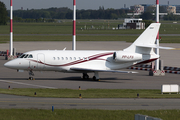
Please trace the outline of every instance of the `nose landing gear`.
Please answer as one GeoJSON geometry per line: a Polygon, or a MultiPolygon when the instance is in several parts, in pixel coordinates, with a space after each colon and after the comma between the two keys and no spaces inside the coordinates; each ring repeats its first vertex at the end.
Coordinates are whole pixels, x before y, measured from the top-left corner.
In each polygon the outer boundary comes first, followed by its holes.
{"type": "Polygon", "coordinates": [[[30,70],[29,73],[29,79],[27,80],[36,80],[31,76],[34,76],[34,74],[32,70],[30,70]]]}

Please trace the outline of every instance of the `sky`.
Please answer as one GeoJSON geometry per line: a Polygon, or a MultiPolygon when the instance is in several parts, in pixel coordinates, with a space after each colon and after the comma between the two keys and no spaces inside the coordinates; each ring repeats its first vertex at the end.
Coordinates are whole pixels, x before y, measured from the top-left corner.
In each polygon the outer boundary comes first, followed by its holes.
{"type": "MultiPolygon", "coordinates": [[[[138,4],[155,4],[156,2],[156,0],[76,0],[76,3],[77,9],[99,9],[99,6],[104,6],[105,9],[110,8],[119,9],[124,7],[124,3],[128,7],[138,4]]],[[[22,6],[25,11],[28,7],[28,9],[38,9],[55,7],[59,8],[60,7],[67,7],[71,9],[73,9],[73,0],[13,0],[13,8],[14,10],[21,9],[22,6]]],[[[170,5],[180,5],[180,0],[169,0],[170,5]]],[[[7,9],[9,10],[10,8],[10,0],[0,0],[0,1],[5,3],[7,9]]],[[[168,0],[160,0],[160,4],[166,5],[168,4],[168,0]]]]}

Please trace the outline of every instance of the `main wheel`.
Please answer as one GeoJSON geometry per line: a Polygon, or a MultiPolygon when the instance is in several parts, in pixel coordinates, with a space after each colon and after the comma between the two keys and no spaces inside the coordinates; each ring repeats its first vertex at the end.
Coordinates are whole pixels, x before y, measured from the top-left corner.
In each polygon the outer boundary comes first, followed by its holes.
{"type": "Polygon", "coordinates": [[[29,77],[29,80],[33,80],[33,77],[29,77]]]}
{"type": "Polygon", "coordinates": [[[89,75],[87,74],[83,74],[83,79],[89,79],[89,75]]]}
{"type": "Polygon", "coordinates": [[[96,81],[100,81],[100,79],[98,79],[94,76],[93,75],[93,80],[96,81]]]}
{"type": "Polygon", "coordinates": [[[94,76],[93,75],[93,80],[96,81],[96,77],[94,76]]]}

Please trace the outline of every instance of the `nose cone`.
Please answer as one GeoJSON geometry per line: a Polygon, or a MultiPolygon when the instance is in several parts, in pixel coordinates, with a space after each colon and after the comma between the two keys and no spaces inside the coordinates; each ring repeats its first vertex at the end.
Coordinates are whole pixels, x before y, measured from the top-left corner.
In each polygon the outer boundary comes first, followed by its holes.
{"type": "Polygon", "coordinates": [[[30,68],[29,67],[29,61],[25,59],[17,59],[19,58],[12,60],[4,64],[5,67],[13,69],[21,69],[22,70],[30,68]]]}
{"type": "Polygon", "coordinates": [[[18,67],[18,60],[14,59],[14,60],[9,61],[4,64],[5,67],[13,69],[18,69],[19,65],[18,67]]]}
{"type": "Polygon", "coordinates": [[[13,68],[13,66],[14,66],[12,61],[8,61],[10,62],[7,62],[3,65],[8,68],[13,68]]]}

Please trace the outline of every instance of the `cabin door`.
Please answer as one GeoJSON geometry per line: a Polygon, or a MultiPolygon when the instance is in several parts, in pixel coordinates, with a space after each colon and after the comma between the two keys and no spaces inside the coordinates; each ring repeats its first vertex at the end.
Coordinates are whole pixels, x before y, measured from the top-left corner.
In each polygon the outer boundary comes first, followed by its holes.
{"type": "Polygon", "coordinates": [[[45,63],[45,55],[41,53],[40,52],[37,56],[37,66],[39,70],[40,70],[44,69],[45,63]]]}

